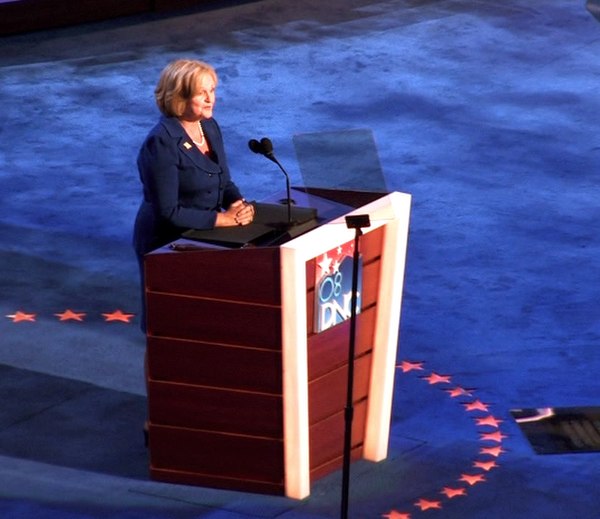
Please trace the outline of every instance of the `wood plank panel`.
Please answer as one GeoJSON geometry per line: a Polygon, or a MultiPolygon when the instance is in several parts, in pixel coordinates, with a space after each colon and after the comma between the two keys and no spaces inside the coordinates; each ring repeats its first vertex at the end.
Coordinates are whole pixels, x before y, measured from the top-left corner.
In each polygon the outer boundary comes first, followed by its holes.
{"type": "Polygon", "coordinates": [[[151,423],[156,424],[190,428],[211,431],[272,438],[283,440],[283,417],[282,396],[242,391],[235,391],[150,380],[148,385],[149,417],[151,423]]]}
{"type": "MultiPolygon", "coordinates": [[[[310,475],[311,481],[315,481],[343,467],[343,455],[339,456],[313,468],[311,466],[310,475]]],[[[351,449],[351,461],[356,461],[363,458],[363,445],[359,445],[351,449]]]]}
{"type": "MultiPolygon", "coordinates": [[[[350,322],[346,321],[322,333],[311,336],[308,341],[308,350],[307,354],[308,374],[309,382],[347,363],[349,346],[350,322]]],[[[376,315],[375,308],[370,308],[357,316],[355,348],[355,356],[361,356],[373,348],[373,338],[376,315]]]]}
{"type": "Polygon", "coordinates": [[[271,350],[227,346],[196,341],[152,337],[148,337],[147,342],[148,375],[153,380],[166,381],[276,394],[282,394],[282,360],[280,352],[271,350]]]}
{"type": "Polygon", "coordinates": [[[233,302],[196,298],[152,292],[147,292],[148,335],[153,336],[167,337],[276,350],[281,350],[281,309],[278,307],[244,304],[233,302]]]}
{"type": "MultiPolygon", "coordinates": [[[[360,251],[363,257],[363,262],[366,264],[380,257],[382,249],[384,228],[380,226],[380,228],[367,232],[360,237],[360,251]]],[[[368,231],[368,228],[364,230],[368,231]]]]}
{"type": "Polygon", "coordinates": [[[284,478],[283,442],[278,440],[238,435],[221,434],[185,428],[176,428],[150,424],[149,436],[150,440],[150,461],[153,469],[196,473],[223,478],[256,481],[281,485],[284,478]]]}
{"type": "Polygon", "coordinates": [[[145,257],[146,287],[148,291],[169,293],[217,299],[273,305],[281,305],[280,259],[279,248],[230,249],[201,249],[196,251],[153,253],[145,257]]]}
{"type": "Polygon", "coordinates": [[[378,257],[376,260],[363,266],[363,273],[361,295],[361,308],[363,309],[371,307],[376,305],[378,296],[380,276],[380,271],[381,263],[378,257]]]}
{"type": "MultiPolygon", "coordinates": [[[[309,423],[313,425],[343,410],[346,404],[347,392],[348,366],[345,365],[309,383],[309,423]]],[[[371,354],[358,358],[355,362],[353,393],[353,400],[357,401],[368,397],[371,361],[371,354]]]]}
{"type": "MultiPolygon", "coordinates": [[[[337,460],[341,463],[343,459],[343,455],[345,424],[344,412],[342,411],[310,427],[310,463],[311,471],[337,460]]],[[[354,415],[352,423],[352,440],[351,444],[353,449],[359,447],[363,442],[366,419],[367,403],[365,399],[354,404],[354,415]]]]}

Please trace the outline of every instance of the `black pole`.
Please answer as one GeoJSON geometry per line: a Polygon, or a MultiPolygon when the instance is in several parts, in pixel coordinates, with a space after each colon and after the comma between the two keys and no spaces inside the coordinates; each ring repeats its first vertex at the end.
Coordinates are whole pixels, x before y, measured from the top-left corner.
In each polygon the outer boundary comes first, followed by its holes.
{"type": "Polygon", "coordinates": [[[286,198],[283,203],[287,204],[287,215],[288,225],[292,225],[292,219],[291,206],[294,202],[291,197],[291,192],[290,179],[288,174],[281,164],[272,153],[265,155],[270,159],[278,166],[283,173],[285,177],[286,183],[286,198]]]}
{"type": "Polygon", "coordinates": [[[289,176],[285,170],[277,160],[277,164],[285,175],[286,185],[286,196],[287,212],[287,216],[288,224],[291,225],[292,223],[291,204],[292,206],[291,189],[289,176]]]}
{"type": "Polygon", "coordinates": [[[347,519],[349,506],[349,485],[351,457],[352,426],[354,409],[353,404],[354,366],[356,332],[358,289],[359,259],[360,259],[359,246],[360,236],[363,234],[361,228],[370,226],[369,215],[346,216],[347,227],[355,229],[352,280],[351,307],[350,322],[350,331],[348,357],[347,394],[345,412],[345,425],[342,482],[341,519],[347,519]]]}

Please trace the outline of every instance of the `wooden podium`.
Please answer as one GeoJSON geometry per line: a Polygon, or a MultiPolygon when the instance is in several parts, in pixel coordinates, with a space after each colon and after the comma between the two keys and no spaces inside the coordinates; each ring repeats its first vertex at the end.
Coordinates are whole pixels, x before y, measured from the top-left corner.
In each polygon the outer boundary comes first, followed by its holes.
{"type": "Polygon", "coordinates": [[[313,331],[316,257],[353,240],[355,230],[345,227],[346,214],[369,214],[371,222],[361,239],[362,269],[361,309],[357,319],[352,442],[352,458],[379,461],[387,455],[411,196],[396,191],[387,195],[326,190],[293,190],[296,204],[317,207],[320,215],[339,213],[311,230],[276,246],[228,248],[183,239],[146,256],[147,340],[150,475],[154,480],[280,495],[301,499],[310,495],[310,482],[342,466],[349,335],[349,320],[319,333],[313,331]]]}

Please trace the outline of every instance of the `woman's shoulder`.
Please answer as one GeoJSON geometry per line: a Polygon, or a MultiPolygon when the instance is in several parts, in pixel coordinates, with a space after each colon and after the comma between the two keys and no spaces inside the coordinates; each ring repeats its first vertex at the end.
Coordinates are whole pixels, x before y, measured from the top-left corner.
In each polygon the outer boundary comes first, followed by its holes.
{"type": "Polygon", "coordinates": [[[222,133],[219,125],[215,118],[211,117],[211,118],[202,120],[202,126],[205,132],[211,135],[217,135],[222,138],[222,133]]]}
{"type": "Polygon", "coordinates": [[[165,149],[175,149],[180,139],[180,135],[177,134],[177,129],[169,119],[165,117],[161,117],[149,131],[141,144],[139,152],[140,157],[148,155],[154,156],[160,153],[164,153],[165,149]]]}
{"type": "Polygon", "coordinates": [[[184,131],[176,118],[161,117],[150,130],[147,134],[144,142],[147,146],[148,143],[159,142],[167,145],[170,142],[178,142],[181,137],[184,136],[184,131]]]}
{"type": "Polygon", "coordinates": [[[176,117],[171,117],[161,116],[161,117],[150,133],[163,134],[178,138],[182,136],[185,132],[183,128],[176,117]]]}

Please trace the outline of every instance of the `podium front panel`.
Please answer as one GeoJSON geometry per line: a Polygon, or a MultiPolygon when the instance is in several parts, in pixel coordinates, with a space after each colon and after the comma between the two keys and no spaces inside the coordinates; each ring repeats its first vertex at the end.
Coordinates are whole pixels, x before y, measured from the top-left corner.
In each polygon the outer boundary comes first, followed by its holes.
{"type": "Polygon", "coordinates": [[[150,474],[156,480],[284,495],[283,429],[280,283],[278,250],[271,248],[232,250],[192,245],[187,250],[187,243],[182,252],[165,248],[146,256],[147,346],[147,375],[149,422],[150,474]]]}
{"type": "MultiPolygon", "coordinates": [[[[307,313],[308,395],[311,451],[310,460],[311,480],[316,475],[342,467],[342,452],[344,428],[345,423],[329,419],[343,412],[346,406],[349,343],[350,339],[350,322],[346,321],[319,333],[314,332],[314,313],[307,313]],[[328,433],[331,437],[341,438],[340,442],[331,441],[325,442],[313,441],[313,437],[320,428],[320,421],[329,422],[328,433]]],[[[360,244],[360,252],[362,259],[362,270],[361,307],[357,317],[355,348],[355,375],[353,395],[353,403],[356,407],[359,402],[364,402],[368,397],[377,300],[376,296],[379,285],[380,257],[384,229],[380,228],[365,235],[360,244]]],[[[307,264],[307,308],[314,308],[315,289],[313,273],[318,266],[308,266],[317,260],[311,259],[307,264]]],[[[353,449],[357,456],[361,454],[364,441],[364,421],[362,429],[353,424],[353,449]]]]}
{"type": "MultiPolygon", "coordinates": [[[[234,250],[178,240],[176,250],[166,247],[146,256],[147,346],[147,370],[151,477],[163,481],[284,495],[295,499],[309,496],[311,481],[341,467],[343,459],[344,415],[350,324],[348,320],[319,333],[314,333],[315,258],[354,239],[354,233],[340,217],[276,247],[250,247],[234,250]]],[[[380,197],[367,196],[369,203],[349,214],[370,214],[372,224],[361,237],[362,271],[361,309],[357,317],[354,390],[354,418],[352,426],[352,458],[379,460],[386,457],[410,204],[410,195],[394,193],[380,197]]]]}
{"type": "MultiPolygon", "coordinates": [[[[410,208],[410,194],[392,193],[375,199],[361,207],[281,246],[282,280],[284,425],[286,468],[286,495],[299,498],[310,495],[310,480],[342,466],[340,450],[327,442],[314,442],[316,431],[327,422],[330,434],[342,438],[345,401],[332,395],[326,405],[333,414],[314,420],[317,386],[311,383],[348,363],[349,326],[345,322],[318,334],[314,333],[314,313],[316,258],[354,240],[356,231],[347,227],[346,216],[369,216],[370,226],[364,229],[361,238],[363,289],[361,296],[361,312],[357,317],[357,349],[353,361],[358,365],[364,362],[369,365],[368,390],[366,398],[357,389],[353,404],[358,408],[364,405],[366,418],[361,427],[353,423],[353,455],[374,461],[384,459],[387,454],[394,377],[410,208]],[[342,422],[336,422],[333,417],[342,417],[342,422]]],[[[359,376],[354,382],[355,391],[361,381],[359,376]]],[[[332,189],[327,196],[337,196],[332,189]]]]}

